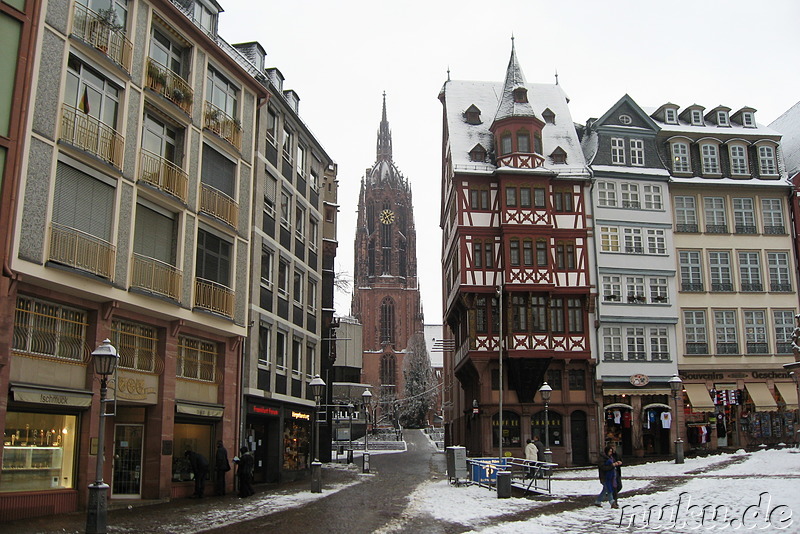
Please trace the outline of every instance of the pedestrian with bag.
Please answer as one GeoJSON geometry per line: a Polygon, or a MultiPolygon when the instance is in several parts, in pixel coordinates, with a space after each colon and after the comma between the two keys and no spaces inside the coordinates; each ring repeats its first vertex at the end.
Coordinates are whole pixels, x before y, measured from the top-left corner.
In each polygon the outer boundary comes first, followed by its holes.
{"type": "Polygon", "coordinates": [[[595,506],[602,507],[602,501],[607,498],[612,508],[619,508],[615,498],[615,489],[617,485],[617,467],[621,465],[622,461],[616,461],[614,457],[614,446],[606,446],[598,464],[598,472],[600,481],[603,486],[601,493],[597,496],[594,502],[595,506]]]}
{"type": "Polygon", "coordinates": [[[215,469],[216,473],[215,484],[215,491],[216,495],[226,495],[226,473],[231,470],[231,467],[228,458],[228,453],[221,440],[218,440],[215,459],[215,469]]]}
{"type": "Polygon", "coordinates": [[[208,475],[209,467],[208,460],[201,454],[191,450],[186,450],[184,455],[189,461],[194,478],[195,488],[194,492],[191,498],[204,498],[205,482],[208,475]]]}
{"type": "Polygon", "coordinates": [[[234,458],[234,461],[237,465],[237,474],[239,481],[239,491],[238,496],[241,498],[247,498],[255,493],[252,487],[252,481],[254,466],[254,457],[247,447],[244,446],[240,448],[240,455],[238,458],[234,458]]]}

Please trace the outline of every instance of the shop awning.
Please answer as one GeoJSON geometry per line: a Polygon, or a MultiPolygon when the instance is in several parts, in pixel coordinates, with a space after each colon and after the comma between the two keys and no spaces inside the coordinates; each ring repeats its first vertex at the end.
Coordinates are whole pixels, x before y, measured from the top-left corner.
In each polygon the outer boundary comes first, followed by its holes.
{"type": "Polygon", "coordinates": [[[31,385],[22,386],[12,385],[11,389],[13,393],[14,400],[20,402],[43,404],[55,406],[87,407],[91,405],[92,397],[92,393],[88,392],[73,390],[45,388],[41,388],[31,385]]]}
{"type": "Polygon", "coordinates": [[[766,383],[762,382],[756,382],[754,383],[745,383],[745,386],[750,397],[755,405],[755,410],[760,412],[777,410],[777,404],[766,383]]]}
{"type": "Polygon", "coordinates": [[[692,411],[697,412],[715,412],[715,407],[708,390],[705,384],[700,384],[684,383],[684,388],[688,396],[692,411]]]}
{"type": "Polygon", "coordinates": [[[798,409],[798,397],[797,388],[794,383],[782,382],[775,382],[776,387],[785,401],[787,410],[794,410],[798,409]]]}
{"type": "Polygon", "coordinates": [[[177,413],[205,417],[221,418],[224,413],[224,406],[218,405],[199,404],[180,402],[175,403],[177,413]]]}

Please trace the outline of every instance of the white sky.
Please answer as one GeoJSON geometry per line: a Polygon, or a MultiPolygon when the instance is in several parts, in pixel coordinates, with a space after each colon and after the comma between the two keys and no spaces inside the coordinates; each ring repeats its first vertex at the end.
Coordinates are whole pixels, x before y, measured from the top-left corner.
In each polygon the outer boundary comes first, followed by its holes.
{"type": "MultiPolygon", "coordinates": [[[[279,68],[286,78],[284,89],[294,89],[300,96],[300,115],[338,165],[340,211],[336,268],[351,277],[358,191],[366,168],[374,163],[383,91],[387,93],[387,115],[392,130],[394,161],[413,186],[418,266],[426,324],[441,323],[440,204],[442,109],[437,97],[450,69],[452,80],[503,81],[513,33],[518,57],[528,83],[552,83],[558,70],[559,82],[570,97],[571,118],[578,123],[600,116],[626,92],[643,107],[655,107],[669,101],[683,107],[697,102],[709,108],[722,104],[735,110],[747,104],[757,109],[756,121],[767,125],[799,100],[800,72],[794,59],[800,3],[795,0],[674,0],[668,3],[636,0],[509,0],[496,4],[472,0],[339,0],[219,0],[225,11],[220,17],[220,35],[230,43],[259,41],[267,52],[266,66],[279,68]]],[[[350,294],[336,293],[336,309],[341,316],[349,313],[350,294]]]]}

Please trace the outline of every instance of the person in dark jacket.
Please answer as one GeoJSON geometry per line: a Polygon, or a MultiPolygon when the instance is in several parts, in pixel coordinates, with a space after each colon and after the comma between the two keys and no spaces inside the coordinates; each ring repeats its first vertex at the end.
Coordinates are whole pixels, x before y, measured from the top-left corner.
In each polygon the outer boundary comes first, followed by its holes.
{"type": "Polygon", "coordinates": [[[616,478],[616,485],[614,489],[613,497],[615,502],[617,502],[619,493],[623,487],[622,480],[621,471],[622,459],[620,454],[615,449],[612,455],[615,464],[616,478]]]}
{"type": "Polygon", "coordinates": [[[617,467],[621,465],[621,461],[614,460],[614,446],[606,446],[599,462],[598,469],[599,479],[603,486],[602,490],[595,500],[595,505],[602,508],[602,501],[607,498],[610,503],[612,508],[617,508],[619,507],[614,496],[614,491],[617,485],[617,467]]]}
{"type": "Polygon", "coordinates": [[[238,496],[241,498],[245,498],[254,494],[254,491],[252,487],[252,481],[254,466],[254,457],[247,447],[240,447],[240,456],[233,461],[237,464],[237,474],[239,481],[239,491],[238,496]]]}
{"type": "Polygon", "coordinates": [[[225,495],[226,491],[226,473],[231,469],[228,457],[228,453],[221,440],[218,440],[215,459],[215,469],[216,473],[215,484],[215,493],[218,495],[225,495]]]}
{"type": "Polygon", "coordinates": [[[202,498],[204,495],[205,485],[205,481],[208,475],[209,465],[208,460],[201,454],[190,450],[186,450],[185,455],[189,462],[194,475],[195,489],[192,498],[202,498]]]}

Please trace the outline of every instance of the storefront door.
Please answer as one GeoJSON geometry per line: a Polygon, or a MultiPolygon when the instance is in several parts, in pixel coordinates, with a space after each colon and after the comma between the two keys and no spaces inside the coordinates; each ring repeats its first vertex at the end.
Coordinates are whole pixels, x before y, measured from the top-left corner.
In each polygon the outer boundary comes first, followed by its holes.
{"type": "Polygon", "coordinates": [[[116,424],[115,429],[112,495],[116,497],[125,497],[138,498],[141,494],[142,450],[144,425],[138,424],[116,424]]]}
{"type": "Polygon", "coordinates": [[[573,466],[585,465],[589,464],[588,449],[588,441],[587,443],[588,434],[586,413],[580,410],[576,410],[570,415],[571,428],[572,462],[573,466]]]}

